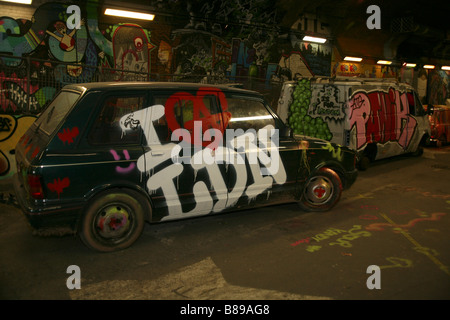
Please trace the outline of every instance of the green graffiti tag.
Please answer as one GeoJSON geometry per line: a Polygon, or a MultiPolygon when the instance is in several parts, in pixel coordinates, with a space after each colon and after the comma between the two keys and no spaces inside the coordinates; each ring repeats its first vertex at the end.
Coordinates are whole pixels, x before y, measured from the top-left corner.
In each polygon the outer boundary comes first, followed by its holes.
{"type": "Polygon", "coordinates": [[[309,79],[304,78],[299,80],[292,94],[292,102],[289,107],[290,113],[288,120],[290,126],[296,134],[300,134],[319,138],[321,139],[330,141],[333,136],[326,121],[321,117],[312,117],[309,111],[312,97],[312,92],[311,83],[309,79]]]}
{"type": "Polygon", "coordinates": [[[332,144],[328,142],[325,146],[322,146],[322,150],[323,149],[327,150],[332,153],[332,157],[338,160],[338,161],[342,161],[343,154],[341,149],[338,145],[336,148],[331,145],[332,144]]]}

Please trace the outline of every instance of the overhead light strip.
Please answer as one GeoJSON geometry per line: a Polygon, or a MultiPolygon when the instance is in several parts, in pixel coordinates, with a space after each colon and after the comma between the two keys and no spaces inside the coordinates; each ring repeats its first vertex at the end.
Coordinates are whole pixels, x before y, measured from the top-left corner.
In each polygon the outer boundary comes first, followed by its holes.
{"type": "Polygon", "coordinates": [[[303,41],[306,41],[318,43],[322,43],[322,44],[326,42],[327,40],[328,39],[318,37],[306,36],[304,36],[303,39],[303,41]]]}
{"type": "Polygon", "coordinates": [[[405,67],[412,68],[416,67],[416,64],[414,63],[404,63],[403,66],[405,67]]]}
{"type": "Polygon", "coordinates": [[[355,57],[347,56],[343,59],[346,61],[361,62],[363,59],[359,57],[355,57]]]}
{"type": "Polygon", "coordinates": [[[123,10],[119,10],[115,9],[107,8],[104,13],[105,15],[116,16],[126,18],[131,18],[136,19],[147,20],[152,21],[155,17],[155,15],[146,13],[129,11],[123,10]]]}
{"type": "Polygon", "coordinates": [[[392,61],[383,60],[379,60],[378,59],[377,64],[388,65],[392,64],[392,61]]]}
{"type": "Polygon", "coordinates": [[[428,69],[433,69],[436,67],[433,65],[424,65],[423,68],[428,69]]]}
{"type": "Polygon", "coordinates": [[[32,0],[2,0],[0,1],[7,2],[22,4],[32,5],[30,4],[32,4],[32,0]]]}

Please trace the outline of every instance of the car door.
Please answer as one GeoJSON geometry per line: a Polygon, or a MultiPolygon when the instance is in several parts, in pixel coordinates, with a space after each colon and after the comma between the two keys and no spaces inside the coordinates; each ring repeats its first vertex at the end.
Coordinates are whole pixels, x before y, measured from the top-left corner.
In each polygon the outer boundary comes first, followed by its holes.
{"type": "Polygon", "coordinates": [[[247,95],[230,94],[227,98],[227,109],[231,116],[227,126],[226,135],[226,147],[230,155],[228,159],[228,206],[252,206],[264,203],[282,202],[294,198],[296,177],[299,164],[299,144],[290,137],[283,135],[284,131],[281,122],[262,99],[247,95]]]}
{"type": "Polygon", "coordinates": [[[125,91],[108,92],[100,99],[98,111],[94,116],[92,124],[87,134],[87,143],[90,152],[86,152],[84,156],[83,172],[76,175],[81,179],[80,183],[84,188],[92,184],[92,190],[96,189],[100,186],[127,186],[143,188],[143,184],[137,164],[143,155],[142,138],[142,130],[126,130],[121,125],[121,121],[124,116],[142,110],[147,104],[147,92],[144,90],[138,90],[134,91],[124,90],[125,91]],[[88,175],[89,179],[85,179],[88,175]]]}
{"type": "Polygon", "coordinates": [[[158,110],[152,120],[152,133],[147,135],[147,144],[145,148],[145,171],[148,178],[147,187],[156,210],[156,219],[167,220],[184,218],[216,212],[220,212],[226,204],[227,197],[225,165],[206,159],[213,157],[219,146],[213,146],[215,140],[214,135],[221,136],[223,129],[223,119],[217,104],[219,91],[200,88],[196,91],[182,90],[168,90],[151,93],[152,101],[152,108],[158,110]]]}

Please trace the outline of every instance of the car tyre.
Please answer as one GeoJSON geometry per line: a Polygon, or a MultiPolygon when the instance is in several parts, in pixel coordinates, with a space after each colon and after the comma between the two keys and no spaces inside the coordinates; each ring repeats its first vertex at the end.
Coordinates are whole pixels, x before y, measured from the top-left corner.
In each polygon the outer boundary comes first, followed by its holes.
{"type": "Polygon", "coordinates": [[[310,176],[304,187],[300,201],[298,203],[301,208],[306,211],[310,211],[321,212],[330,210],[339,200],[341,196],[343,188],[341,180],[338,174],[334,171],[328,168],[322,168],[310,176]]]}
{"type": "Polygon", "coordinates": [[[130,190],[110,190],[99,195],[89,202],[81,223],[80,233],[79,235],[84,244],[91,249],[102,252],[110,252],[124,249],[132,245],[138,239],[142,232],[145,224],[145,219],[144,208],[139,201],[140,197],[137,193],[130,190]]]}
{"type": "Polygon", "coordinates": [[[416,150],[412,153],[413,156],[418,157],[422,156],[424,152],[424,147],[421,145],[419,145],[416,150]]]}

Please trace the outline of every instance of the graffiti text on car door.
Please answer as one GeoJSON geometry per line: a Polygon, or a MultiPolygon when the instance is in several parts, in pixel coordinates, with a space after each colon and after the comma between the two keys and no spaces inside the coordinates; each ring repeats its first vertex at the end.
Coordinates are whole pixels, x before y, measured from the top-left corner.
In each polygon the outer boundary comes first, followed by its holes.
{"type": "MultiPolygon", "coordinates": [[[[130,130],[134,130],[141,127],[146,137],[148,145],[151,149],[137,160],[137,169],[142,172],[147,172],[150,176],[147,181],[147,189],[151,194],[160,188],[165,197],[169,213],[165,220],[204,214],[212,212],[219,212],[236,203],[241,196],[247,196],[250,202],[265,191],[269,194],[273,183],[282,184],[286,183],[286,173],[279,154],[278,145],[278,131],[271,124],[257,131],[227,130],[226,144],[217,144],[218,139],[222,139],[220,130],[212,129],[205,131],[203,138],[207,140],[214,136],[214,147],[194,148],[194,153],[190,155],[191,145],[188,138],[179,142],[180,137],[186,137],[190,132],[181,128],[172,133],[173,142],[162,144],[157,135],[153,122],[161,118],[165,111],[163,105],[155,105],[121,117],[120,124],[124,135],[130,130]],[[217,202],[212,198],[205,181],[194,181],[193,193],[197,206],[188,212],[183,211],[177,188],[178,178],[184,170],[184,165],[190,165],[194,171],[206,170],[210,183],[216,194],[217,202]],[[227,170],[235,170],[236,181],[233,186],[227,186],[219,169],[220,164],[226,164],[227,170]],[[167,165],[160,169],[156,168],[167,161],[167,165]],[[138,125],[130,127],[125,124],[131,122],[138,125]],[[182,150],[183,156],[179,157],[182,150]]],[[[198,127],[195,131],[202,132],[198,127]]]]}

